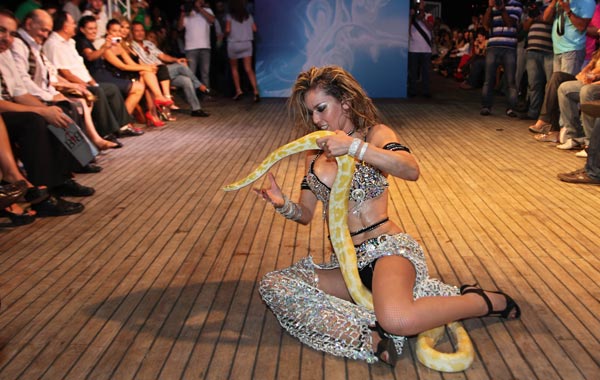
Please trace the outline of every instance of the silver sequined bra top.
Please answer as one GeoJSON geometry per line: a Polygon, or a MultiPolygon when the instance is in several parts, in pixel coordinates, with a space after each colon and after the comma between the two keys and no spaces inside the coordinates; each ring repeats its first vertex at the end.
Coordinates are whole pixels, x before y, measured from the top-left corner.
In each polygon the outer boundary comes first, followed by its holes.
{"type": "MultiPolygon", "coordinates": [[[[373,199],[381,196],[389,185],[387,180],[378,169],[364,163],[357,163],[355,172],[353,176],[349,200],[356,202],[353,212],[358,212],[362,203],[366,200],[373,199]]],[[[318,200],[322,201],[324,213],[328,208],[328,202],[331,189],[320,180],[314,173],[314,163],[321,154],[320,152],[311,162],[306,178],[306,182],[311,191],[314,193],[318,200]]]]}

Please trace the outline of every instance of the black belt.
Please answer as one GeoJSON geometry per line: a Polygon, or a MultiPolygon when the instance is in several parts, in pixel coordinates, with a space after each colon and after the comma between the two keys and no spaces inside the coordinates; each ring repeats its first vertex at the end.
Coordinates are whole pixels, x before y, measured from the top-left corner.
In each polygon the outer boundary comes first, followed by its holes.
{"type": "Polygon", "coordinates": [[[350,232],[350,236],[356,236],[361,234],[364,233],[372,231],[389,221],[389,220],[388,216],[386,218],[376,223],[366,227],[354,232],[350,232]]]}

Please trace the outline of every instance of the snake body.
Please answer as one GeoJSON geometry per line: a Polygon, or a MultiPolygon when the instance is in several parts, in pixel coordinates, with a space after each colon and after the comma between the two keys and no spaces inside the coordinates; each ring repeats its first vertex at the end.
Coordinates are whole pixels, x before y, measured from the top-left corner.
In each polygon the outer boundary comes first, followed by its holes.
{"type": "MultiPolygon", "coordinates": [[[[363,285],[359,275],[355,250],[349,231],[347,223],[349,193],[355,168],[355,160],[349,155],[336,157],[338,169],[330,195],[328,214],[328,222],[330,235],[333,248],[340,265],[340,269],[349,292],[351,296],[356,303],[373,310],[372,296],[369,290],[363,285]]],[[[448,324],[449,330],[455,334],[457,342],[457,351],[453,353],[445,353],[437,351],[434,347],[444,332],[444,326],[429,330],[419,334],[417,341],[417,357],[425,366],[439,371],[452,372],[462,371],[468,368],[472,363],[474,356],[472,344],[464,328],[458,322],[448,324]]],[[[335,134],[329,131],[317,131],[282,146],[269,154],[263,162],[252,172],[244,178],[224,187],[223,191],[230,191],[237,190],[257,180],[269,170],[276,162],[290,155],[308,150],[317,150],[321,148],[316,144],[317,139],[335,134]]]]}

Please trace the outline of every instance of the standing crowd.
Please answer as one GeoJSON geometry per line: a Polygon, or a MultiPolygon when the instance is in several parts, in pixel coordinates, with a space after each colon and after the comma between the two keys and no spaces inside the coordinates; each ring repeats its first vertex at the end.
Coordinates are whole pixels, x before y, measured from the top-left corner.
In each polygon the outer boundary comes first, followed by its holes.
{"type": "Polygon", "coordinates": [[[409,64],[408,97],[419,95],[430,98],[430,71],[436,72],[445,77],[452,77],[460,82],[459,87],[465,90],[482,89],[480,115],[487,116],[493,114],[494,94],[503,93],[506,99],[505,113],[508,117],[536,121],[529,128],[536,141],[555,144],[558,149],[576,151],[575,156],[588,159],[585,168],[568,173],[559,173],[559,179],[566,182],[592,184],[600,184],[599,138],[594,138],[600,131],[596,126],[598,119],[593,107],[600,107],[593,102],[600,102],[600,5],[594,0],[522,0],[489,0],[485,13],[473,16],[471,25],[465,30],[451,29],[438,19],[434,19],[426,10],[424,2],[418,3],[411,11],[409,42],[409,64]]]}
{"type": "Polygon", "coordinates": [[[13,225],[30,224],[38,217],[68,215],[83,212],[84,204],[63,198],[92,196],[95,190],[76,181],[75,173],[97,173],[103,169],[93,161],[81,162],[51,131],[56,129],[69,136],[74,131],[84,136],[92,158],[99,152],[123,147],[122,138],[142,135],[145,130],[138,125],[145,124],[147,128],[162,128],[176,119],[174,111],[188,110],[191,117],[209,117],[202,107],[202,101],[211,100],[211,66],[213,46],[229,50],[229,70],[236,101],[244,95],[237,61],[242,61],[254,102],[260,99],[252,64],[253,47],[252,42],[256,27],[245,0],[230,2],[231,13],[226,13],[222,2],[216,6],[217,14],[202,0],[184,1],[178,16],[171,21],[156,7],[152,8],[144,0],[132,3],[131,18],[124,17],[125,9],[117,9],[109,16],[104,0],[69,0],[61,2],[22,1],[15,11],[0,8],[0,179],[0,217],[9,218],[13,225]],[[183,36],[180,46],[168,43],[171,29],[183,36]],[[179,89],[187,105],[176,106],[174,94],[179,89]]]}

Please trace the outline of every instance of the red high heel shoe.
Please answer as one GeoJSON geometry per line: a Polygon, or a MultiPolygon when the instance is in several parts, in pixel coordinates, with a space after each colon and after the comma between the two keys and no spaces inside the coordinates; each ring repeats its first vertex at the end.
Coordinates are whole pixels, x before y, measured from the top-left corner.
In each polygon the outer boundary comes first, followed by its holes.
{"type": "Polygon", "coordinates": [[[165,100],[156,99],[155,98],[154,103],[156,106],[157,107],[167,106],[168,107],[174,104],[174,102],[173,101],[169,99],[165,100]]]}
{"type": "Polygon", "coordinates": [[[147,121],[147,126],[150,127],[162,127],[166,125],[164,122],[163,122],[158,118],[153,116],[150,112],[146,112],[145,116],[147,121]]]}

